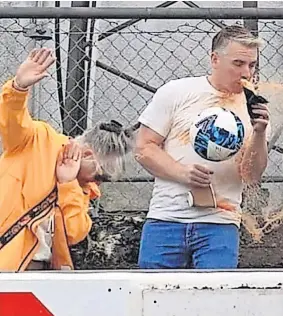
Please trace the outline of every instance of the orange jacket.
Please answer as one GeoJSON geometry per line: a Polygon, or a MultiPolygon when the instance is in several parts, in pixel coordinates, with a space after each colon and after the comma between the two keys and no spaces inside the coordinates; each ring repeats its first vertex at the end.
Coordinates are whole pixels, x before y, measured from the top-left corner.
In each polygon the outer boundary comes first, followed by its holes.
{"type": "Polygon", "coordinates": [[[32,120],[27,107],[28,93],[15,90],[12,86],[12,79],[4,84],[0,100],[0,130],[4,152],[0,159],[0,271],[24,271],[38,249],[39,243],[36,234],[38,225],[44,220],[50,216],[51,212],[55,212],[55,230],[52,249],[52,261],[53,269],[69,268],[74,269],[68,246],[76,244],[85,238],[90,230],[92,222],[88,214],[89,199],[100,196],[100,192],[96,184],[92,183],[83,189],[79,185],[77,180],[64,184],[58,184],[56,180],[55,171],[57,156],[63,145],[68,142],[68,137],[58,133],[50,126],[43,122],[32,120]]]}

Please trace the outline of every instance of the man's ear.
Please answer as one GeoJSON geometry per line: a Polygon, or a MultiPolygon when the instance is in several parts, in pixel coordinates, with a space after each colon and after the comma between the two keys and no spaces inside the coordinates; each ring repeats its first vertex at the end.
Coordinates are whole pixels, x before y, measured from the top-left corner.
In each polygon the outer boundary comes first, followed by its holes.
{"type": "Polygon", "coordinates": [[[212,52],[211,55],[211,64],[213,68],[216,68],[218,64],[219,60],[219,56],[216,52],[212,52]]]}

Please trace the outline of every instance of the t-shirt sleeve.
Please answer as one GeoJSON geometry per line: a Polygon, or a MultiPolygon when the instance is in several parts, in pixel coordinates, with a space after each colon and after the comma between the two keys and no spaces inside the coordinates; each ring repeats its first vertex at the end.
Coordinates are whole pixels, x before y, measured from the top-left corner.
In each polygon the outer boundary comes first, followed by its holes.
{"type": "Polygon", "coordinates": [[[142,113],[139,118],[139,122],[144,125],[151,129],[160,135],[166,137],[170,130],[173,118],[173,113],[175,106],[174,95],[174,91],[172,91],[174,87],[174,82],[169,82],[158,89],[154,95],[151,101],[142,113]]]}

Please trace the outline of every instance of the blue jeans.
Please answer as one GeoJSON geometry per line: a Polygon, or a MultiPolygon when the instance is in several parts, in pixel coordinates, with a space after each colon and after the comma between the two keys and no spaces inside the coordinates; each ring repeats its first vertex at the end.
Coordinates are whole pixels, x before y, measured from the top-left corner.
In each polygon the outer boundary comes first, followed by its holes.
{"type": "Polygon", "coordinates": [[[183,269],[187,268],[206,269],[231,269],[236,268],[238,263],[239,243],[239,230],[236,225],[230,224],[197,223],[191,224],[176,223],[157,220],[147,219],[143,227],[140,245],[139,260],[139,267],[142,269],[183,269]]]}

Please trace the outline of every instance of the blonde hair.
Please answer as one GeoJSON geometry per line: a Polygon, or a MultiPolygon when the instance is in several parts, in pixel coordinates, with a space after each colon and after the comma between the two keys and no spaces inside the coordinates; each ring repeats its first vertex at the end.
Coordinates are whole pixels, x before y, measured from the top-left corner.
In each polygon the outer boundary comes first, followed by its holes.
{"type": "Polygon", "coordinates": [[[212,42],[212,52],[216,51],[217,52],[224,51],[227,45],[231,42],[237,42],[245,46],[252,48],[258,48],[262,46],[263,44],[263,40],[253,35],[251,31],[244,27],[239,25],[230,25],[232,26],[227,26],[225,27],[214,36],[212,42]]]}
{"type": "Polygon", "coordinates": [[[134,129],[123,129],[122,126],[113,125],[106,123],[97,123],[94,127],[88,129],[81,135],[75,138],[80,144],[81,146],[85,146],[91,149],[94,154],[93,158],[82,159],[82,164],[93,163],[97,163],[94,166],[94,174],[100,174],[102,180],[116,180],[125,172],[126,166],[127,154],[133,150],[134,142],[134,129]]]}

